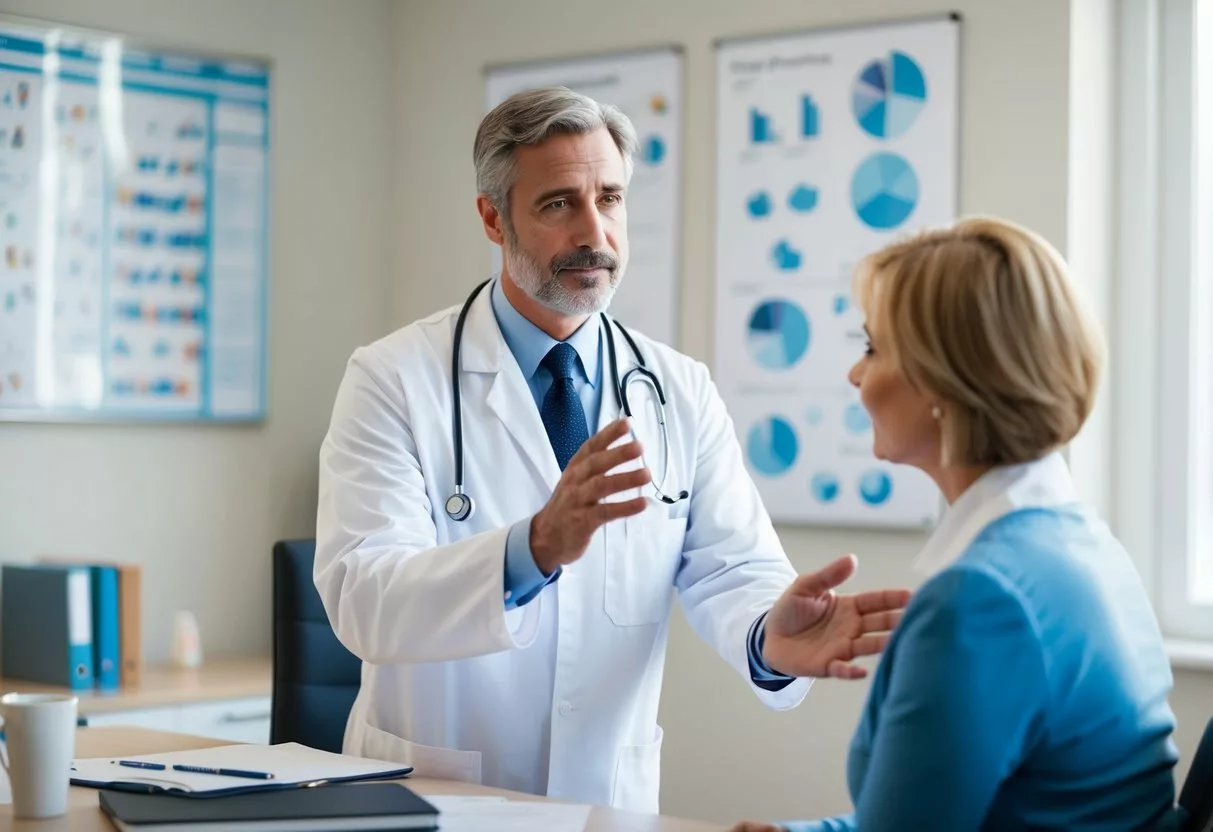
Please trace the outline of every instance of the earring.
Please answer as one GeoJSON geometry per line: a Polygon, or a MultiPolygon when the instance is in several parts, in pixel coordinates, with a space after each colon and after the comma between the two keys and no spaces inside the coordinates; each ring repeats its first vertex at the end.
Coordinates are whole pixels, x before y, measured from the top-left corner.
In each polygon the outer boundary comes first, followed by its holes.
{"type": "Polygon", "coordinates": [[[941,420],[942,414],[941,409],[937,406],[932,408],[931,414],[933,419],[937,421],[941,420]]]}

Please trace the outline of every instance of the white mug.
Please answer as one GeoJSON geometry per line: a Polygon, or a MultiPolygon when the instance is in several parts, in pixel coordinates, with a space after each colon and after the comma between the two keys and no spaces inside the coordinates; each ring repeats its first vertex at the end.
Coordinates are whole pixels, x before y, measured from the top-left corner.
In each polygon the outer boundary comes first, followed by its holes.
{"type": "Polygon", "coordinates": [[[12,796],[13,813],[16,818],[44,818],[65,815],[67,808],[72,760],[74,756],[78,701],[75,696],[44,693],[8,693],[0,698],[0,707],[7,750],[6,759],[0,759],[10,779],[12,796]]]}

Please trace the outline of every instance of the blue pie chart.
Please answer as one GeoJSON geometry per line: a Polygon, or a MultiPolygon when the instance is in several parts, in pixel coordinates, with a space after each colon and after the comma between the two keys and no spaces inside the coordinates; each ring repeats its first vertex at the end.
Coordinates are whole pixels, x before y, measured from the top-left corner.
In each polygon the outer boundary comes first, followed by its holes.
{"type": "Polygon", "coordinates": [[[820,503],[827,504],[836,500],[839,494],[840,486],[838,478],[832,473],[823,471],[814,475],[810,483],[811,490],[815,499],[820,503]]]}
{"type": "Polygon", "coordinates": [[[794,464],[798,455],[798,441],[795,431],[789,422],[782,418],[773,416],[760,421],[750,429],[747,439],[747,452],[751,465],[758,473],[770,477],[778,476],[786,473],[794,464]]]}
{"type": "Polygon", "coordinates": [[[886,57],[871,61],[862,68],[852,87],[852,112],[860,127],[871,136],[881,139],[895,138],[903,134],[911,127],[926,104],[927,96],[926,80],[921,69],[913,59],[904,53],[894,50],[886,57]]]}
{"type": "Polygon", "coordinates": [[[879,230],[889,230],[901,225],[912,213],[919,199],[919,182],[914,170],[904,158],[893,153],[879,152],[870,156],[861,163],[852,177],[851,188],[852,203],[858,216],[869,227],[879,230]]]}
{"type": "Polygon", "coordinates": [[[862,475],[859,481],[859,493],[864,502],[872,506],[879,506],[887,502],[891,495],[893,485],[891,477],[883,470],[871,470],[862,475]]]}
{"type": "Polygon", "coordinates": [[[811,335],[809,319],[799,305],[787,300],[768,300],[758,305],[751,314],[748,324],[747,343],[752,358],[762,367],[772,370],[785,370],[791,367],[804,356],[808,349],[811,335]]]}

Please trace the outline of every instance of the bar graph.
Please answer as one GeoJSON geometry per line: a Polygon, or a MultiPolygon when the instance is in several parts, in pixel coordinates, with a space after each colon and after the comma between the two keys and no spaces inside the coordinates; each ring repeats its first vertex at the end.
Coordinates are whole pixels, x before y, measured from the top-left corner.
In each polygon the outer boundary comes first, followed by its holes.
{"type": "Polygon", "coordinates": [[[773,121],[770,115],[755,107],[750,109],[750,141],[754,144],[770,144],[777,143],[780,138],[774,127],[773,121]]]}
{"type": "Polygon", "coordinates": [[[801,96],[801,136],[806,139],[818,137],[820,130],[820,114],[817,106],[810,95],[805,94],[801,96]]]}

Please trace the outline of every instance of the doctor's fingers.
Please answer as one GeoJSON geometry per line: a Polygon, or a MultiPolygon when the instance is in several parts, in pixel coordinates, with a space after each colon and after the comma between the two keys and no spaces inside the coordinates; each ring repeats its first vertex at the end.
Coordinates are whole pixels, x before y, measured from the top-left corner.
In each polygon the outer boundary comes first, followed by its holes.
{"type": "Polygon", "coordinates": [[[575,476],[581,479],[589,479],[603,474],[623,464],[642,457],[642,449],[638,441],[632,441],[613,448],[603,449],[588,453],[580,460],[574,459],[567,470],[575,470],[575,476]]]}
{"type": "Polygon", "coordinates": [[[851,658],[880,654],[885,648],[891,636],[888,632],[867,634],[851,641],[851,658]]]}
{"type": "Polygon", "coordinates": [[[587,439],[578,452],[583,456],[593,454],[608,448],[615,442],[629,434],[631,425],[627,419],[621,417],[609,423],[587,439]]]}
{"type": "Polygon", "coordinates": [[[855,604],[857,611],[861,614],[865,614],[904,609],[908,603],[911,595],[908,590],[878,590],[860,593],[855,596],[855,604]]]}
{"type": "Polygon", "coordinates": [[[886,611],[877,613],[870,613],[862,617],[862,628],[864,633],[874,633],[892,631],[900,623],[903,613],[902,611],[886,611]]]}
{"type": "Polygon", "coordinates": [[[644,511],[647,506],[647,499],[642,497],[624,501],[601,502],[589,508],[590,515],[593,519],[595,528],[604,525],[609,522],[638,514],[644,511]]]}
{"type": "Polygon", "coordinates": [[[609,496],[625,491],[643,487],[651,481],[651,475],[647,468],[642,468],[611,475],[598,475],[584,482],[577,490],[584,503],[595,503],[609,496]]]}

